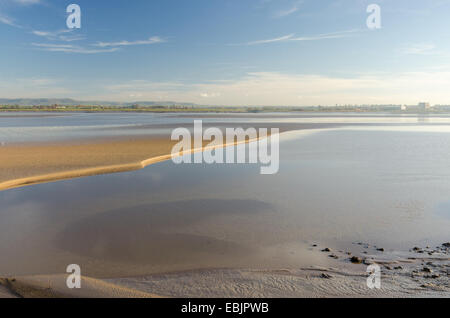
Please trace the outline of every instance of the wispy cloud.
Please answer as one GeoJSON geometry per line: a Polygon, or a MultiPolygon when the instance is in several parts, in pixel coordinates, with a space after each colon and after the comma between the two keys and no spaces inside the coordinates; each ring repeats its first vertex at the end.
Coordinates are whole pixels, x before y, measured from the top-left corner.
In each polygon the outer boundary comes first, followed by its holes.
{"type": "MultiPolygon", "coordinates": [[[[131,41],[109,42],[99,42],[85,46],[66,44],[40,43],[32,43],[32,45],[41,49],[41,50],[53,52],[75,53],[86,54],[93,54],[114,52],[120,50],[120,47],[136,45],[147,45],[165,42],[165,40],[155,36],[150,38],[147,40],[137,41],[129,42],[131,41]]],[[[36,35],[45,37],[49,39],[59,40],[67,42],[74,41],[82,38],[73,37],[62,35],[68,33],[68,32],[64,30],[56,32],[36,31],[31,32],[36,35]]]]}
{"type": "Polygon", "coordinates": [[[269,43],[286,41],[290,39],[294,36],[294,34],[290,34],[288,35],[287,35],[275,38],[268,39],[262,40],[252,41],[245,44],[249,45],[252,45],[265,44],[269,43]]]}
{"type": "Polygon", "coordinates": [[[430,55],[439,54],[436,50],[436,46],[434,44],[430,43],[416,43],[418,44],[407,45],[403,47],[399,50],[400,52],[401,53],[409,55],[430,55]]]}
{"type": "Polygon", "coordinates": [[[275,18],[280,18],[284,17],[289,16],[298,11],[300,7],[300,5],[304,2],[301,0],[297,0],[291,5],[293,6],[280,10],[276,11],[274,15],[275,18]]]}
{"type": "Polygon", "coordinates": [[[125,41],[127,40],[116,42],[99,42],[95,44],[95,46],[102,47],[116,47],[123,46],[144,45],[148,45],[165,42],[167,41],[157,36],[153,36],[146,40],[130,41],[125,41]]]}
{"type": "Polygon", "coordinates": [[[92,49],[81,46],[77,46],[68,44],[60,44],[38,43],[32,43],[32,45],[41,49],[41,50],[53,52],[75,53],[84,54],[93,54],[113,52],[114,52],[120,49],[119,48],[99,49],[92,49]]]}
{"type": "Polygon", "coordinates": [[[333,39],[344,38],[349,37],[361,30],[350,30],[338,32],[329,33],[321,34],[313,36],[299,37],[288,39],[291,41],[314,41],[328,39],[333,39]]]}
{"type": "Polygon", "coordinates": [[[299,9],[299,8],[298,4],[295,4],[294,6],[288,9],[277,11],[274,16],[277,18],[280,18],[288,16],[298,11],[299,9]]]}
{"type": "Polygon", "coordinates": [[[18,28],[22,27],[16,23],[13,19],[5,15],[0,14],[0,23],[15,27],[20,27],[18,28]]]}
{"type": "Polygon", "coordinates": [[[43,3],[42,2],[41,0],[14,0],[12,1],[21,5],[31,5],[43,3]]]}
{"type": "Polygon", "coordinates": [[[321,40],[332,39],[345,38],[351,36],[361,31],[356,29],[354,30],[350,30],[338,32],[328,33],[311,36],[295,37],[295,34],[291,34],[275,38],[268,39],[262,40],[252,41],[239,45],[255,45],[272,43],[277,42],[300,41],[316,41],[321,40]]]}
{"type": "Polygon", "coordinates": [[[31,33],[37,36],[44,37],[49,40],[58,40],[68,42],[83,40],[85,37],[81,35],[72,35],[73,31],[72,29],[65,29],[67,30],[50,31],[46,31],[32,30],[31,33]]]}

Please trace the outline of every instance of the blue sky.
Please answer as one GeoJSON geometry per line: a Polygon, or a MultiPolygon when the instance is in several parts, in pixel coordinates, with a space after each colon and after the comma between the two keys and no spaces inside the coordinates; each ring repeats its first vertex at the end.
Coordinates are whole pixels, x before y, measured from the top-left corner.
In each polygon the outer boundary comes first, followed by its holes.
{"type": "Polygon", "coordinates": [[[422,100],[437,104],[450,104],[450,22],[450,0],[444,0],[238,0],[71,0],[0,0],[0,98],[51,97],[67,97],[85,100],[134,101],[144,100],[189,102],[218,105],[310,105],[416,103],[422,100]],[[82,8],[81,29],[69,30],[66,25],[66,6],[74,2],[82,8]],[[367,5],[377,3],[381,9],[382,29],[372,30],[367,29],[367,5]]]}

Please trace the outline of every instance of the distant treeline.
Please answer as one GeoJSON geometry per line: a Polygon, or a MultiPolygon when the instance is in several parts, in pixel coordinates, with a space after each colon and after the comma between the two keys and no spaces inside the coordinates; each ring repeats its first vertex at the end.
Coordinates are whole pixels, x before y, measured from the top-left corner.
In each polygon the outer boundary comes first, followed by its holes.
{"type": "Polygon", "coordinates": [[[56,105],[43,106],[45,105],[33,106],[5,105],[0,105],[0,111],[31,111],[29,112],[37,111],[60,112],[219,112],[253,113],[260,112],[269,112],[292,111],[299,111],[302,109],[290,107],[219,107],[197,106],[179,106],[175,105],[171,106],[141,106],[137,105],[127,106],[109,106],[87,105],[72,106],[56,105]]]}
{"type": "MultiPolygon", "coordinates": [[[[168,106],[164,105],[144,106],[139,105],[121,106],[82,105],[73,106],[59,105],[40,105],[36,106],[8,105],[0,105],[0,111],[22,111],[35,112],[39,111],[52,112],[152,112],[156,113],[183,112],[195,113],[199,112],[222,113],[258,113],[281,112],[397,112],[406,113],[411,112],[418,113],[415,109],[400,111],[400,105],[388,105],[348,106],[318,106],[298,107],[276,106],[247,107],[221,106],[198,106],[172,105],[168,106]]],[[[436,106],[426,112],[430,113],[450,112],[450,106],[436,106]]]]}

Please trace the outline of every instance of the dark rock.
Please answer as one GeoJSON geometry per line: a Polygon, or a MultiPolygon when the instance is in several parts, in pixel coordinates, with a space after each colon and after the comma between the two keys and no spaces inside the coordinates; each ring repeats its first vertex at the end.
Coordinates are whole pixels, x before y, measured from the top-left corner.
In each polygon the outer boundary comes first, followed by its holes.
{"type": "Polygon", "coordinates": [[[401,266],[397,266],[393,268],[396,270],[400,270],[404,268],[401,266]]]}
{"type": "Polygon", "coordinates": [[[443,243],[442,246],[449,248],[450,248],[450,242],[445,242],[447,243],[443,243]]]}
{"type": "Polygon", "coordinates": [[[423,267],[422,270],[422,272],[430,273],[433,271],[431,269],[427,267],[423,267]]]}
{"type": "Polygon", "coordinates": [[[328,274],[324,273],[322,273],[320,277],[323,278],[328,279],[332,278],[332,276],[328,274]]]}
{"type": "Polygon", "coordinates": [[[325,248],[320,251],[324,252],[328,252],[332,251],[328,248],[325,248]]]}
{"type": "Polygon", "coordinates": [[[377,248],[377,252],[378,251],[384,252],[384,248],[377,248]]]}
{"type": "Polygon", "coordinates": [[[328,256],[331,258],[338,259],[339,257],[337,255],[331,254],[328,256]]]}
{"type": "Polygon", "coordinates": [[[361,258],[356,256],[352,256],[350,259],[351,262],[356,264],[360,264],[362,263],[362,259],[361,258]]]}

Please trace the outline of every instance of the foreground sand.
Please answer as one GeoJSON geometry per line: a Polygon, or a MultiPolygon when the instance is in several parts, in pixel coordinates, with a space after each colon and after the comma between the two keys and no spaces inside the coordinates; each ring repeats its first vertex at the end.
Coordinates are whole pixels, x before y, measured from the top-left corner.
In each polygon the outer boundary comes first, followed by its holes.
{"type": "Polygon", "coordinates": [[[416,287],[406,275],[397,275],[389,273],[383,273],[382,289],[369,289],[366,285],[366,274],[364,270],[356,271],[341,271],[331,268],[304,268],[306,269],[269,271],[242,269],[202,270],[186,272],[139,277],[104,280],[82,277],[81,289],[68,289],[65,284],[66,275],[31,276],[15,278],[13,283],[10,279],[1,281],[6,287],[0,286],[0,298],[11,297],[38,298],[147,298],[172,297],[180,298],[205,297],[231,298],[240,297],[250,298],[279,297],[288,298],[321,297],[450,297],[449,289],[444,286],[416,287]]]}
{"type": "MultiPolygon", "coordinates": [[[[337,258],[327,267],[312,266],[286,269],[247,269],[243,268],[203,269],[157,274],[134,277],[97,279],[86,277],[82,278],[81,289],[67,289],[66,284],[67,275],[61,274],[17,277],[0,279],[0,298],[9,297],[50,298],[58,297],[109,298],[137,298],[178,297],[184,298],[207,297],[230,298],[239,297],[254,298],[275,297],[294,298],[302,297],[450,297],[449,270],[450,243],[445,243],[435,248],[414,248],[407,252],[393,251],[384,254],[371,254],[374,248],[364,243],[357,243],[368,253],[361,257],[362,263],[350,263],[348,254],[337,251],[331,252],[337,258]],[[381,289],[367,287],[367,264],[379,264],[381,271],[381,289]]],[[[315,244],[315,251],[328,259],[329,252],[325,252],[315,244]]]]}

